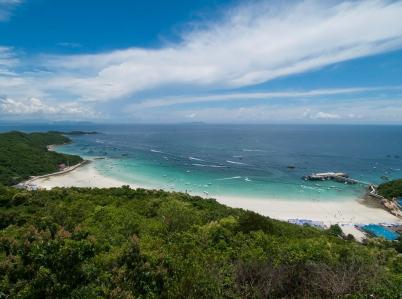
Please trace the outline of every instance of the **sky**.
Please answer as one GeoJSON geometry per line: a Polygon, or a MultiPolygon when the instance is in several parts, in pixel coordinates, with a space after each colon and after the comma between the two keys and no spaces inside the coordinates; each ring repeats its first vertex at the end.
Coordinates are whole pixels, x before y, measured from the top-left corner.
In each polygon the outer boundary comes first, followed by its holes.
{"type": "Polygon", "coordinates": [[[350,1],[261,1],[205,0],[201,1],[165,0],[103,0],[0,0],[0,121],[41,120],[61,120],[138,123],[174,123],[197,122],[220,123],[337,123],[402,124],[402,1],[380,0],[350,1]]]}

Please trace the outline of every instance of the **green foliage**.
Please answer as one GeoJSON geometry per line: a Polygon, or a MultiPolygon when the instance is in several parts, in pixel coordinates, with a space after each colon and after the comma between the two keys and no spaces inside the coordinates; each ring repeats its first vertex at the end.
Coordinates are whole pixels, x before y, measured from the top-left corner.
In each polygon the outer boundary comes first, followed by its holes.
{"type": "Polygon", "coordinates": [[[341,237],[343,234],[341,227],[337,224],[333,225],[331,225],[329,229],[327,231],[328,234],[335,236],[341,237]]]}
{"type": "Polygon", "coordinates": [[[245,232],[243,233],[248,233],[252,231],[256,231],[260,230],[266,233],[272,233],[273,231],[274,226],[272,222],[269,218],[265,217],[251,211],[247,211],[247,212],[241,215],[239,219],[239,230],[245,232]]]}
{"type": "Polygon", "coordinates": [[[68,138],[60,134],[52,132],[46,133],[34,133],[28,134],[14,131],[0,134],[0,184],[9,185],[13,185],[34,175],[41,175],[57,171],[58,165],[63,163],[73,165],[83,161],[79,156],[67,155],[49,151],[47,150],[47,146],[53,144],[62,144],[70,141],[68,138]]]}
{"type": "Polygon", "coordinates": [[[397,251],[402,254],[402,236],[401,236],[394,242],[394,246],[397,251]]]}
{"type": "Polygon", "coordinates": [[[395,197],[402,197],[402,179],[397,179],[399,180],[396,180],[384,183],[378,186],[378,193],[382,196],[386,198],[391,199],[395,197]]]}
{"type": "Polygon", "coordinates": [[[50,191],[40,191],[28,192],[0,186],[0,297],[11,298],[301,298],[398,298],[402,293],[402,259],[395,249],[399,249],[399,243],[376,243],[370,242],[365,245],[339,238],[339,230],[335,226],[328,231],[294,225],[264,217],[253,212],[229,208],[214,201],[179,193],[170,193],[158,190],[131,189],[127,187],[104,189],[74,188],[56,188],[50,191]]]}

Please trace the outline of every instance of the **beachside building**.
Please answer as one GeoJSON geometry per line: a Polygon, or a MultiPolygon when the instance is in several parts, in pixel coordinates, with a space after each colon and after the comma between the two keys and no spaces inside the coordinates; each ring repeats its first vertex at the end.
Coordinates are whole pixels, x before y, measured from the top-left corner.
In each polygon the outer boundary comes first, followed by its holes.
{"type": "Polygon", "coordinates": [[[58,165],[59,171],[62,171],[66,169],[66,165],[63,163],[62,163],[58,165]]]}
{"type": "Polygon", "coordinates": [[[38,186],[32,183],[29,183],[25,184],[25,189],[29,191],[34,191],[38,190],[38,186]]]}
{"type": "Polygon", "coordinates": [[[14,186],[14,188],[19,189],[26,189],[26,187],[24,183],[18,183],[18,184],[14,186]]]}

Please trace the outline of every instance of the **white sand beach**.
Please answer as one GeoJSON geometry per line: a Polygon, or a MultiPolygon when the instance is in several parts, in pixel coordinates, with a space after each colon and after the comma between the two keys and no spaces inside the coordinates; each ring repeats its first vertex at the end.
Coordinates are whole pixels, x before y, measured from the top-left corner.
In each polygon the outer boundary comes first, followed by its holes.
{"type": "MultiPolygon", "coordinates": [[[[289,200],[265,198],[261,199],[240,198],[225,196],[216,196],[217,201],[230,207],[241,208],[254,211],[266,216],[276,219],[285,220],[297,218],[302,219],[307,219],[324,222],[326,225],[335,224],[340,224],[343,228],[345,232],[352,233],[356,236],[361,236],[353,226],[355,224],[384,223],[398,223],[402,224],[402,220],[394,216],[382,209],[369,207],[363,204],[357,199],[352,198],[339,201],[323,201],[289,200]]],[[[145,187],[132,184],[102,175],[94,166],[92,162],[72,171],[62,174],[31,180],[31,183],[43,188],[50,189],[54,187],[96,187],[100,188],[105,187],[118,187],[124,185],[128,185],[132,188],[145,187]]]]}
{"type": "Polygon", "coordinates": [[[382,209],[369,207],[363,204],[356,199],[346,199],[339,201],[319,201],[291,200],[261,199],[245,199],[229,197],[221,197],[217,200],[223,204],[233,207],[241,208],[255,211],[263,215],[271,217],[276,219],[285,220],[297,218],[308,219],[317,221],[321,221],[328,225],[333,224],[356,224],[379,223],[402,223],[402,220],[382,209]]]}
{"type": "MultiPolygon", "coordinates": [[[[116,179],[102,175],[91,163],[89,163],[75,169],[71,171],[61,174],[53,175],[43,178],[39,178],[30,180],[30,183],[34,184],[39,187],[47,189],[51,189],[55,187],[88,187],[99,188],[116,187],[120,187],[123,185],[128,185],[128,184],[116,179]]],[[[133,188],[137,188],[140,186],[136,186],[131,184],[129,185],[133,188]]]]}

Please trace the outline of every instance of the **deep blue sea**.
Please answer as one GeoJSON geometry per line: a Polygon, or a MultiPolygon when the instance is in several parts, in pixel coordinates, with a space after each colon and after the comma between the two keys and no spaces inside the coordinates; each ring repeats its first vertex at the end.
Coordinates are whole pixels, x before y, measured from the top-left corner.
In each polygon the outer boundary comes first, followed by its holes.
{"type": "Polygon", "coordinates": [[[365,190],[363,185],[346,185],[330,181],[322,182],[306,182],[300,177],[315,172],[340,171],[348,173],[352,178],[371,183],[380,183],[388,179],[402,178],[402,126],[342,125],[221,125],[199,124],[164,125],[96,125],[92,124],[70,125],[37,125],[0,125],[0,131],[17,130],[27,131],[70,130],[95,130],[102,133],[95,135],[72,136],[74,143],[58,148],[59,151],[76,154],[95,160],[94,165],[102,173],[130,183],[168,190],[185,191],[195,194],[221,195],[258,198],[339,200],[361,196],[365,190]]]}

